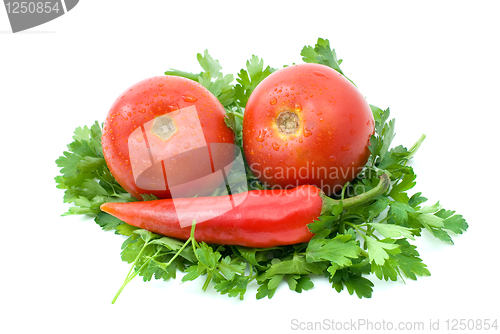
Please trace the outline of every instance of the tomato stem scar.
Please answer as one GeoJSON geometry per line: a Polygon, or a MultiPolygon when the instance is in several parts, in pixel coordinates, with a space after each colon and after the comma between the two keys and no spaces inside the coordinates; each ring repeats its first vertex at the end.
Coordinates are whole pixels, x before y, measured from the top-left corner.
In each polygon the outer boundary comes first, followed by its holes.
{"type": "Polygon", "coordinates": [[[299,128],[300,124],[298,115],[294,112],[288,111],[282,111],[278,116],[276,119],[276,122],[279,132],[286,135],[289,135],[297,132],[299,128]]]}
{"type": "Polygon", "coordinates": [[[163,140],[168,140],[177,130],[177,129],[174,122],[170,117],[166,115],[161,115],[163,116],[156,117],[152,128],[152,133],[156,135],[162,139],[163,140]]]}

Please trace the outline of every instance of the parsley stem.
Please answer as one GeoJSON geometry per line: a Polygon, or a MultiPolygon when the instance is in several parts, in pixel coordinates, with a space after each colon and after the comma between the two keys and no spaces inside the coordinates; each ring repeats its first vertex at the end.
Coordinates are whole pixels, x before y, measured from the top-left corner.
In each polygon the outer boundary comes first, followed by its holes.
{"type": "Polygon", "coordinates": [[[353,227],[356,231],[358,233],[364,238],[367,233],[368,232],[364,230],[359,226],[361,225],[351,223],[349,222],[345,222],[345,224],[346,224],[353,227]]]}
{"type": "Polygon", "coordinates": [[[386,221],[390,218],[396,215],[394,214],[390,214],[392,215],[386,215],[386,217],[385,217],[381,220],[377,223],[379,224],[384,223],[386,221]]]}
{"type": "Polygon", "coordinates": [[[425,133],[424,135],[423,133],[422,135],[417,142],[415,142],[413,146],[409,149],[409,152],[411,152],[407,157],[407,158],[405,159],[410,160],[417,151],[426,137],[425,133]]]}
{"type": "Polygon", "coordinates": [[[116,193],[112,194],[112,196],[120,198],[125,199],[128,201],[132,201],[132,197],[130,195],[126,196],[128,195],[121,195],[115,192],[116,193]]]}
{"type": "Polygon", "coordinates": [[[361,254],[366,257],[361,262],[354,264],[351,265],[350,268],[359,268],[364,266],[370,263],[369,261],[368,254],[367,252],[362,249],[361,250],[361,254]]]}
{"type": "MultiPolygon", "coordinates": [[[[115,296],[112,302],[113,305],[125,287],[129,283],[137,276],[146,265],[150,262],[151,258],[150,258],[138,269],[140,270],[134,270],[133,274],[131,276],[129,270],[129,274],[115,296]]],[[[134,268],[134,266],[131,267],[134,268]]]]}
{"type": "Polygon", "coordinates": [[[170,266],[175,259],[179,256],[188,244],[192,242],[192,237],[190,237],[176,253],[169,261],[166,265],[166,267],[170,266]]]}
{"type": "Polygon", "coordinates": [[[210,282],[211,282],[212,278],[212,273],[209,271],[207,271],[207,277],[202,288],[203,291],[206,291],[210,282]]]}
{"type": "Polygon", "coordinates": [[[149,242],[145,242],[143,246],[136,257],[127,275],[125,280],[120,288],[114,297],[112,301],[112,304],[114,304],[121,293],[125,287],[139,272],[140,271],[136,271],[131,276],[132,270],[134,270],[136,265],[138,261],[145,249],[149,244],[149,242]]]}
{"type": "Polygon", "coordinates": [[[343,218],[347,220],[347,219],[356,218],[364,222],[365,220],[366,219],[362,216],[358,214],[350,214],[343,217],[343,218]]]}

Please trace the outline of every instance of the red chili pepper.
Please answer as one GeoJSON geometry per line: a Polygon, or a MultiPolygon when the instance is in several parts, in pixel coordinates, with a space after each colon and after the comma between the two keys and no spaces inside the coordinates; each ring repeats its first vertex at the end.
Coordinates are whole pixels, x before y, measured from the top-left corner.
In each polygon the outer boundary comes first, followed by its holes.
{"type": "MultiPolygon", "coordinates": [[[[324,195],[318,188],[308,185],[304,185],[288,190],[254,190],[244,193],[225,196],[175,199],[175,206],[182,206],[184,211],[189,208],[193,220],[202,222],[196,224],[194,237],[197,241],[209,243],[228,245],[238,245],[250,247],[272,247],[307,242],[313,237],[307,226],[319,217],[322,213],[330,211],[332,206],[339,202],[324,195]],[[227,212],[227,203],[232,200],[234,204],[242,202],[227,212]]],[[[172,199],[161,200],[124,203],[106,203],[101,206],[101,210],[110,214],[131,225],[148,230],[152,232],[171,237],[186,240],[190,237],[191,227],[180,227],[179,219],[172,199]]],[[[389,187],[389,178],[384,173],[378,186],[371,190],[355,197],[343,200],[343,208],[377,197],[389,187]]]]}

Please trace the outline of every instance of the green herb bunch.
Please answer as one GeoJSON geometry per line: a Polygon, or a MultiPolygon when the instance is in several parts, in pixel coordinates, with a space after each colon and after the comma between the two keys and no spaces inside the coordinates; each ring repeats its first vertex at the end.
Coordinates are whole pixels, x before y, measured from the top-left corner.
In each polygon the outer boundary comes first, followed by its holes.
{"type": "MultiPolygon", "coordinates": [[[[103,157],[101,142],[101,125],[96,121],[90,128],[86,126],[77,128],[67,150],[55,161],[61,169],[56,179],[57,187],[64,190],[64,202],[72,204],[64,215],[82,214],[94,217],[95,222],[104,230],[109,230],[126,237],[121,250],[122,260],[131,264],[131,268],[114,301],[129,281],[139,274],[145,282],[154,278],[164,280],[175,279],[179,272],[183,273],[182,282],[204,279],[203,291],[211,287],[222,294],[241,299],[252,286],[256,287],[256,298],[272,298],[280,284],[287,284],[292,291],[300,292],[313,288],[312,277],[322,277],[329,280],[333,288],[339,292],[345,289],[361,298],[371,298],[374,285],[372,279],[397,281],[431,275],[412,242],[425,230],[438,239],[452,244],[452,234],[461,234],[469,228],[464,218],[453,211],[443,209],[439,203],[429,205],[420,192],[409,194],[410,190],[416,185],[416,174],[408,163],[424,140],[424,135],[410,148],[391,145],[395,135],[395,120],[390,118],[390,110],[371,106],[375,121],[375,134],[371,137],[370,156],[367,164],[357,178],[345,185],[342,193],[335,198],[338,204],[316,221],[308,225],[314,236],[309,243],[269,248],[252,248],[201,243],[193,239],[196,223],[192,225],[191,237],[186,241],[159,235],[131,226],[99,209],[104,202],[127,202],[136,200],[118,184],[111,174],[103,157]],[[359,188],[368,191],[376,187],[382,174],[388,174],[392,184],[386,192],[371,200],[357,205],[348,205],[348,198],[358,195],[359,188]]],[[[165,74],[181,76],[197,81],[213,93],[226,109],[226,123],[235,133],[235,144],[242,147],[242,124],[245,106],[251,93],[262,80],[277,69],[265,65],[262,59],[254,55],[237,75],[235,84],[233,74],[223,75],[221,65],[206,52],[196,55],[203,71],[198,74],[169,69],[165,74]]],[[[304,47],[301,52],[303,62],[327,65],[344,75],[340,68],[341,62],[327,40],[319,39],[316,45],[304,47]]],[[[246,165],[246,173],[230,174],[231,183],[246,182],[248,189],[264,189],[263,185],[258,182],[246,165]]],[[[143,195],[143,200],[155,200],[153,195],[143,195]]],[[[217,189],[212,195],[217,196],[221,189],[217,189]]]]}

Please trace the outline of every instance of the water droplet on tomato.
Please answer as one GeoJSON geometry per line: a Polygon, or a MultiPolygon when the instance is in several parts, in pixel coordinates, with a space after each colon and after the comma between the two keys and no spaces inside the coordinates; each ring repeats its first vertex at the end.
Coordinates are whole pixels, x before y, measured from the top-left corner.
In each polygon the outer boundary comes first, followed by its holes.
{"type": "Polygon", "coordinates": [[[323,118],[318,119],[321,121],[323,121],[323,118]]]}
{"type": "Polygon", "coordinates": [[[159,88],[160,87],[163,87],[165,85],[162,83],[158,83],[159,88]]]}
{"type": "Polygon", "coordinates": [[[193,123],[190,123],[189,126],[193,129],[197,126],[193,123]]]}
{"type": "Polygon", "coordinates": [[[268,153],[268,158],[271,159],[272,157],[270,153],[268,153]]]}
{"type": "Polygon", "coordinates": [[[278,102],[277,101],[276,97],[272,97],[270,100],[270,104],[273,105],[274,105],[278,102]]]}
{"type": "Polygon", "coordinates": [[[255,153],[254,150],[251,150],[250,153],[251,154],[253,155],[255,153]]]}
{"type": "Polygon", "coordinates": [[[170,111],[178,110],[179,108],[178,104],[174,102],[173,103],[169,103],[166,107],[167,112],[172,112],[170,111]]]}
{"type": "Polygon", "coordinates": [[[196,102],[198,100],[196,96],[193,94],[189,92],[185,92],[182,96],[182,99],[186,102],[196,102]]]}
{"type": "Polygon", "coordinates": [[[332,136],[330,135],[332,135],[332,131],[328,131],[328,135],[332,136]]]}
{"type": "Polygon", "coordinates": [[[300,138],[298,139],[299,143],[302,143],[304,141],[302,140],[304,139],[300,138]]]}
{"type": "Polygon", "coordinates": [[[176,163],[176,159],[172,158],[174,159],[171,159],[172,164],[173,163],[176,163]]]}
{"type": "Polygon", "coordinates": [[[308,137],[312,135],[312,131],[309,130],[304,126],[303,130],[305,138],[306,137],[308,137]]]}
{"type": "Polygon", "coordinates": [[[262,142],[266,139],[265,138],[267,131],[265,129],[261,129],[259,132],[258,137],[257,136],[256,141],[261,142],[262,142]]]}
{"type": "Polygon", "coordinates": [[[295,111],[300,112],[302,110],[302,106],[299,104],[295,104],[295,111]]]}
{"type": "Polygon", "coordinates": [[[280,145],[278,143],[274,142],[273,142],[272,146],[275,151],[278,151],[280,147],[280,145]]]}
{"type": "Polygon", "coordinates": [[[185,143],[183,147],[185,148],[183,149],[188,149],[190,145],[189,143],[185,143]]]}
{"type": "Polygon", "coordinates": [[[315,71],[312,73],[320,77],[322,77],[328,79],[330,78],[324,73],[320,71],[315,71]]]}
{"type": "Polygon", "coordinates": [[[352,145],[348,144],[344,145],[341,147],[342,152],[343,151],[349,151],[352,147],[352,145]]]}
{"type": "Polygon", "coordinates": [[[329,161],[334,162],[336,161],[336,157],[333,155],[331,156],[329,156],[329,161]]]}
{"type": "Polygon", "coordinates": [[[144,108],[142,108],[138,111],[141,113],[146,113],[146,109],[144,108]]]}
{"type": "Polygon", "coordinates": [[[143,141],[143,137],[142,133],[140,133],[136,135],[136,141],[140,143],[141,142],[143,141]]]}

